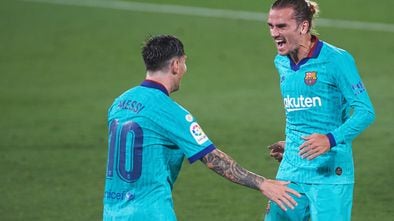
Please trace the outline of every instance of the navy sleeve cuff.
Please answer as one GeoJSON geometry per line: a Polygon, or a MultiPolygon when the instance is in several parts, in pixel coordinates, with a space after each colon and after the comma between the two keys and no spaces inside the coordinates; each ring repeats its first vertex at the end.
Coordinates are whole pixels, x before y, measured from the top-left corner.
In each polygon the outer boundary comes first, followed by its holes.
{"type": "Polygon", "coordinates": [[[197,153],[189,158],[188,159],[190,164],[191,164],[205,156],[207,154],[211,152],[215,149],[217,148],[212,144],[210,145],[201,151],[197,153]]]}
{"type": "Polygon", "coordinates": [[[329,133],[325,135],[328,137],[330,144],[330,148],[335,147],[337,145],[334,137],[332,133],[329,133]]]}

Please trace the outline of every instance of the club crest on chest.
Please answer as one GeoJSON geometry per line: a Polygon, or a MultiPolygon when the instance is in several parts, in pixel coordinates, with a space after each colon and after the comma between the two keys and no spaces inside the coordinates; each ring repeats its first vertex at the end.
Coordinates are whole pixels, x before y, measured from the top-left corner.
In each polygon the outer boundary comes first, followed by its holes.
{"type": "Polygon", "coordinates": [[[315,84],[317,80],[317,73],[316,71],[312,71],[310,72],[306,72],[305,74],[304,81],[306,85],[311,86],[315,84]]]}

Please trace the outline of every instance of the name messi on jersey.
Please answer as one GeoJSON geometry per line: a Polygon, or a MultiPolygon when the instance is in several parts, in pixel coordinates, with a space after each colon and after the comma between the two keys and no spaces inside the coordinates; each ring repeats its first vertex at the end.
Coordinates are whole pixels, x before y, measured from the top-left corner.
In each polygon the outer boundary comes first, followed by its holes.
{"type": "Polygon", "coordinates": [[[320,107],[322,106],[322,102],[320,97],[305,97],[301,95],[298,97],[290,97],[288,94],[284,99],[284,106],[286,110],[290,112],[293,111],[305,110],[310,108],[319,106],[320,107]]]}
{"type": "Polygon", "coordinates": [[[145,106],[141,103],[137,101],[133,100],[123,100],[119,102],[118,107],[118,108],[130,110],[136,113],[139,113],[145,106]]]}

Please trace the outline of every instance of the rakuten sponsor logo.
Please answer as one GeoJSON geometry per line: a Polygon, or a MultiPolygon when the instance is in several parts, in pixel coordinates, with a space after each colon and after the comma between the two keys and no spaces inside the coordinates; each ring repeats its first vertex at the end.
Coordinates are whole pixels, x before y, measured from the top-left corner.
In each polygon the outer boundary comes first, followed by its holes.
{"type": "Polygon", "coordinates": [[[284,99],[284,105],[285,109],[289,112],[296,111],[304,110],[315,107],[320,107],[322,106],[322,102],[320,97],[305,97],[301,95],[298,97],[290,97],[288,94],[284,99]]]}

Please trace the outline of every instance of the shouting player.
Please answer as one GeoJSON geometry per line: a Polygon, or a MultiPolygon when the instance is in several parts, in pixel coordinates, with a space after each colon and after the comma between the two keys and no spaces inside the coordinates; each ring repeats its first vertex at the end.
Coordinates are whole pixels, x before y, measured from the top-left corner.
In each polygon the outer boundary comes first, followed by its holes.
{"type": "Polygon", "coordinates": [[[354,170],[352,152],[352,140],[371,124],[375,117],[374,110],[364,85],[357,70],[353,57],[346,51],[329,44],[319,39],[312,30],[312,21],[318,12],[318,6],[316,2],[305,0],[276,0],[271,7],[268,18],[268,26],[278,52],[274,62],[279,74],[280,84],[286,115],[286,140],[270,146],[272,156],[281,161],[277,175],[277,179],[291,181],[289,186],[301,193],[302,197],[296,200],[298,204],[295,210],[280,211],[276,203],[270,202],[265,221],[280,221],[284,220],[301,221],[307,220],[320,221],[350,221],[351,215],[354,181],[354,170]]]}

